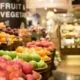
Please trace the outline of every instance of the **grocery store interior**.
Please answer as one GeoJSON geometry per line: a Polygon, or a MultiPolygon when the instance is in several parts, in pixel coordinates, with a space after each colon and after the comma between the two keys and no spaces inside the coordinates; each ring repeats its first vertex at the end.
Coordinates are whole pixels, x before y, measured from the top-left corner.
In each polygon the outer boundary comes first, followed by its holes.
{"type": "Polygon", "coordinates": [[[0,0],[0,80],[80,80],[80,0],[0,0]]]}

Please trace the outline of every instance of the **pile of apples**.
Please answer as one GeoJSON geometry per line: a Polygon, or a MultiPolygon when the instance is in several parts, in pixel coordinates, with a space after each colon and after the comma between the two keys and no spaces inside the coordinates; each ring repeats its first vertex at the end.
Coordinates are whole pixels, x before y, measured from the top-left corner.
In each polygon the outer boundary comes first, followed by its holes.
{"type": "Polygon", "coordinates": [[[39,40],[26,43],[26,47],[30,48],[35,47],[40,47],[45,48],[50,51],[52,51],[56,48],[55,44],[51,41],[47,40],[43,38],[42,38],[39,40]]]}
{"type": "Polygon", "coordinates": [[[12,60],[10,61],[2,57],[0,57],[0,80],[38,80],[40,76],[37,72],[34,71],[32,65],[27,62],[24,61],[19,59],[12,60]]]}
{"type": "MultiPolygon", "coordinates": [[[[25,61],[30,63],[36,71],[36,69],[40,69],[47,68],[48,67],[46,63],[41,59],[40,55],[35,52],[36,51],[29,49],[31,50],[27,49],[23,48],[25,47],[21,47],[24,49],[23,52],[19,52],[17,48],[16,51],[8,51],[0,50],[0,56],[1,56],[6,59],[9,60],[13,60],[17,58],[17,59],[21,59],[25,61]]],[[[20,48],[20,47],[19,46],[19,48],[20,48]]]]}

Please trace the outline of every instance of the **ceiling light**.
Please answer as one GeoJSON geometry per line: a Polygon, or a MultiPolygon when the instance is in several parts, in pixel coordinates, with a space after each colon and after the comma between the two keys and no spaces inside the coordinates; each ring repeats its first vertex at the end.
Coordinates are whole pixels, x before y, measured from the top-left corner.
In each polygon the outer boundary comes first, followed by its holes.
{"type": "Polygon", "coordinates": [[[54,12],[57,12],[57,9],[53,9],[54,12]]]}
{"type": "Polygon", "coordinates": [[[43,0],[38,0],[40,2],[43,0]]]}
{"type": "Polygon", "coordinates": [[[49,8],[46,7],[43,9],[47,10],[49,8]]]}
{"type": "Polygon", "coordinates": [[[50,0],[50,2],[53,2],[53,0],[50,0]]]}

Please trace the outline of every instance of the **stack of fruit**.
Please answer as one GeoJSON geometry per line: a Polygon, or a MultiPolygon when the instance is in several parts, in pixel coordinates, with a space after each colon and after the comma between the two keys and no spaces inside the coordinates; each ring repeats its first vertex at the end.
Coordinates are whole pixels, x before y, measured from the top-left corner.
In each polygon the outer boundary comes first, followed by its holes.
{"type": "Polygon", "coordinates": [[[22,43],[18,38],[17,36],[3,32],[1,30],[0,35],[0,49],[7,50],[15,50],[15,48],[22,45],[22,43]]]}
{"type": "Polygon", "coordinates": [[[6,27],[6,28],[2,30],[4,32],[15,35],[18,35],[18,29],[9,27],[6,27]]]}
{"type": "Polygon", "coordinates": [[[19,58],[31,63],[34,67],[35,69],[46,68],[47,67],[46,63],[42,60],[40,55],[36,52],[34,48],[30,49],[25,47],[21,47],[21,46],[16,49],[16,50],[18,58],[19,58]]]}
{"type": "Polygon", "coordinates": [[[35,47],[40,47],[45,48],[50,51],[53,51],[56,47],[54,43],[45,39],[42,38],[41,40],[29,42],[26,44],[26,47],[30,48],[35,47]]]}
{"type": "Polygon", "coordinates": [[[39,54],[42,60],[47,61],[51,60],[52,59],[48,56],[52,54],[50,51],[45,48],[40,47],[36,47],[34,48],[30,48],[30,50],[34,51],[38,54],[39,54]]]}
{"type": "MultiPolygon", "coordinates": [[[[1,56],[10,60],[18,58],[19,59],[21,59],[25,61],[30,63],[31,64],[32,64],[34,69],[42,69],[47,68],[47,64],[42,60],[41,61],[41,57],[37,54],[33,52],[27,51],[26,53],[24,49],[24,52],[20,53],[21,52],[12,51],[8,51],[0,50],[0,56],[1,56]]],[[[26,48],[26,50],[27,50],[27,49],[26,48]]]]}
{"type": "Polygon", "coordinates": [[[0,43],[5,43],[10,44],[17,40],[17,37],[15,35],[11,35],[7,33],[3,32],[0,32],[0,43]]]}
{"type": "Polygon", "coordinates": [[[15,51],[8,51],[0,50],[0,56],[1,56],[9,60],[15,59],[16,57],[17,56],[15,51]]]}
{"type": "MultiPolygon", "coordinates": [[[[45,48],[39,47],[28,48],[20,46],[16,48],[16,52],[21,53],[34,54],[34,53],[40,56],[42,60],[46,61],[50,60],[49,54],[50,56],[51,54],[52,53],[45,48]]],[[[33,56],[34,56],[34,55],[33,54],[33,56]]]]}
{"type": "Polygon", "coordinates": [[[36,72],[34,71],[32,65],[27,62],[24,61],[19,59],[13,60],[10,61],[2,57],[0,57],[0,80],[39,80],[40,75],[36,72]],[[5,66],[6,66],[6,67],[5,68],[5,66]]]}

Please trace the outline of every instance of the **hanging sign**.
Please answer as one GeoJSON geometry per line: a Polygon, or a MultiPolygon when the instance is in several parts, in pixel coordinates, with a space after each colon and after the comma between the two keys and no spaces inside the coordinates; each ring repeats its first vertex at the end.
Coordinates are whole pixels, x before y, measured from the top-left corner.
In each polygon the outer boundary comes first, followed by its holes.
{"type": "Polygon", "coordinates": [[[20,27],[22,23],[26,24],[26,22],[24,18],[25,8],[26,10],[25,1],[23,0],[0,0],[0,22],[4,22],[7,26],[19,28],[17,27],[20,27]]]}

